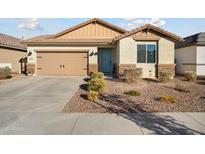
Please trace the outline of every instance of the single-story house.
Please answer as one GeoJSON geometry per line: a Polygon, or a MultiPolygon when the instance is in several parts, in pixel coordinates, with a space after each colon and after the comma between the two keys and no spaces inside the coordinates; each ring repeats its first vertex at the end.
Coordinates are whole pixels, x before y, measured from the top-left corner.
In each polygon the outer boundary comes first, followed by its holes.
{"type": "Polygon", "coordinates": [[[183,40],[180,37],[167,31],[149,24],[143,26],[130,31],[128,31],[99,19],[95,18],[70,28],[54,35],[39,36],[23,41],[27,44],[28,60],[27,72],[31,74],[42,75],[86,75],[90,72],[100,71],[109,74],[114,74],[118,75],[122,74],[125,69],[136,68],[143,68],[143,77],[149,78],[153,78],[157,77],[159,71],[171,71],[173,77],[175,73],[174,52],[175,42],[183,40]]]}
{"type": "Polygon", "coordinates": [[[175,56],[177,68],[176,66],[176,72],[179,74],[184,74],[185,71],[194,71],[199,76],[204,76],[205,74],[205,31],[204,33],[200,33],[185,37],[183,42],[178,42],[176,45],[175,56]]]}
{"type": "Polygon", "coordinates": [[[27,49],[25,45],[26,44],[21,43],[22,40],[17,38],[0,33],[0,67],[4,67],[8,66],[10,68],[13,73],[21,73],[21,68],[22,62],[21,64],[21,59],[26,57],[27,55],[27,49]]]}

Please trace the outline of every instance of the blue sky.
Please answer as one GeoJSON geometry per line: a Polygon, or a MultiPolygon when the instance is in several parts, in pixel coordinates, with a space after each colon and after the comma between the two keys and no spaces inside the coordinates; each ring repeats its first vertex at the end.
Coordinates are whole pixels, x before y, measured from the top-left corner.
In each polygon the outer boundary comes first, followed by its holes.
{"type": "MultiPolygon", "coordinates": [[[[28,38],[33,37],[39,35],[54,34],[61,31],[65,30],[65,29],[85,21],[90,19],[88,18],[37,18],[39,19],[33,18],[28,19],[26,18],[0,18],[0,33],[2,33],[14,36],[20,38],[23,36],[24,38],[28,38]]],[[[188,18],[145,18],[101,18],[104,20],[128,30],[137,27],[141,26],[147,23],[149,23],[169,31],[174,33],[182,37],[183,37],[194,34],[200,32],[205,32],[205,19],[201,18],[192,18],[194,19],[188,18]]]]}

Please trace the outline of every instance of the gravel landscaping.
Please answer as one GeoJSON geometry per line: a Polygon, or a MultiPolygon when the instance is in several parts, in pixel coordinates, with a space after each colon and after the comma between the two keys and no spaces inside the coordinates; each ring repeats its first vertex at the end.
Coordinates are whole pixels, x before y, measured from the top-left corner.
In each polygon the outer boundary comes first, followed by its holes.
{"type": "Polygon", "coordinates": [[[179,77],[167,83],[160,83],[156,80],[140,80],[135,83],[128,83],[122,82],[117,79],[106,79],[106,90],[101,95],[99,100],[95,103],[87,100],[87,82],[80,86],[78,90],[75,94],[65,106],[62,112],[78,112],[101,113],[128,113],[151,112],[205,112],[205,80],[198,80],[195,82],[190,82],[184,81],[184,77],[179,77]],[[175,98],[175,102],[170,102],[157,99],[163,96],[170,96],[175,98]],[[138,96],[128,96],[124,93],[131,90],[135,90],[141,94],[138,96]],[[177,89],[178,85],[182,86],[185,91],[181,91],[177,89]]]}
{"type": "Polygon", "coordinates": [[[12,77],[7,79],[0,79],[0,85],[3,84],[8,83],[8,82],[20,79],[27,77],[23,74],[12,73],[12,75],[11,73],[12,77]]]}

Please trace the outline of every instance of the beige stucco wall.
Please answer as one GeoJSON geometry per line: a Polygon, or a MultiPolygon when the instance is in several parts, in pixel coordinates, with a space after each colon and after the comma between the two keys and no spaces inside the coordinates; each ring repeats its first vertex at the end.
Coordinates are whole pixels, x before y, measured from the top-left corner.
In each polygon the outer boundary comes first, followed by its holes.
{"type": "MultiPolygon", "coordinates": [[[[120,55],[119,62],[121,64],[131,64],[136,63],[137,55],[137,43],[156,43],[153,41],[154,42],[147,41],[141,42],[137,42],[131,37],[127,37],[129,38],[125,38],[119,41],[119,57],[120,55]]],[[[159,64],[174,64],[174,42],[168,40],[163,38],[161,38],[158,43],[158,53],[159,55],[158,60],[159,64]]]]}
{"type": "Polygon", "coordinates": [[[160,39],[158,43],[158,63],[161,64],[174,64],[174,53],[175,55],[174,51],[175,49],[174,44],[175,46],[174,42],[171,41],[164,38],[160,38],[160,39]]]}
{"type": "Polygon", "coordinates": [[[198,46],[197,49],[197,65],[198,63],[196,70],[197,68],[197,75],[205,75],[205,47],[203,46],[198,46]]]}
{"type": "Polygon", "coordinates": [[[196,46],[191,46],[187,47],[181,48],[175,50],[176,67],[176,70],[178,74],[183,74],[185,70],[186,71],[196,71],[196,65],[183,65],[183,63],[197,64],[196,63],[196,46]]]}
{"type": "MultiPolygon", "coordinates": [[[[156,41],[141,41],[139,42],[135,41],[132,37],[128,37],[119,41],[119,43],[117,46],[117,53],[119,53],[119,64],[136,64],[136,67],[142,68],[143,70],[143,77],[146,78],[155,78],[156,76],[156,63],[150,64],[141,63],[137,63],[137,44],[143,44],[141,43],[150,44],[155,44],[157,45],[156,41]]],[[[159,61],[160,64],[174,64],[174,42],[161,38],[158,43],[159,61]]]]}
{"type": "Polygon", "coordinates": [[[119,55],[119,64],[136,64],[136,53],[137,55],[136,50],[137,48],[136,43],[133,39],[132,37],[128,37],[126,38],[125,38],[119,41],[119,47],[118,45],[119,55]]]}
{"type": "Polygon", "coordinates": [[[24,51],[17,50],[13,49],[1,48],[0,46],[0,63],[10,63],[12,68],[12,72],[20,73],[21,72],[20,68],[21,70],[21,66],[19,61],[21,58],[25,58],[27,55],[28,54],[24,51]]]}

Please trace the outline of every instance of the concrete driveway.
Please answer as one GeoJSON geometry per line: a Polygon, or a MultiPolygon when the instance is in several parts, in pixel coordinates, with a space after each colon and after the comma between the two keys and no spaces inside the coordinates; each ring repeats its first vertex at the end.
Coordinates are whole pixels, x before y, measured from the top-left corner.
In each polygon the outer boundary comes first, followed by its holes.
{"type": "MultiPolygon", "coordinates": [[[[39,129],[43,129],[49,124],[47,122],[55,121],[55,125],[59,123],[60,118],[64,119],[63,113],[60,113],[62,109],[79,87],[79,86],[83,81],[83,77],[57,77],[37,76],[32,77],[28,77],[16,80],[2,84],[0,84],[0,134],[44,134],[43,130],[40,133],[39,129]]],[[[53,130],[55,130],[55,127],[51,128],[53,130]]]]}

